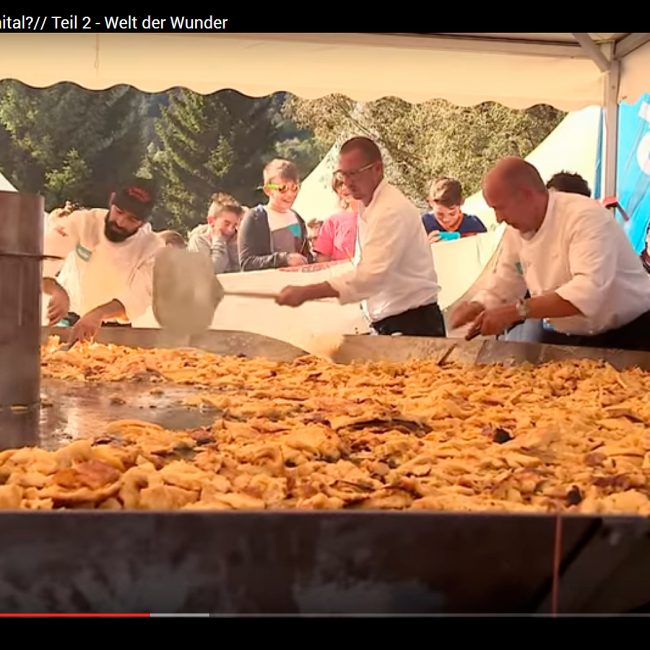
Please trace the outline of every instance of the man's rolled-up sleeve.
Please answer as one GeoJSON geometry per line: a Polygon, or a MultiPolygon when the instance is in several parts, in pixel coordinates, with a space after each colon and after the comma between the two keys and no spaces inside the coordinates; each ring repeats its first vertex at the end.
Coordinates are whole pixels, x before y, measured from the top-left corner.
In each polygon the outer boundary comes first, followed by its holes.
{"type": "Polygon", "coordinates": [[[573,305],[587,318],[592,318],[598,315],[604,307],[617,270],[617,248],[612,242],[607,228],[603,227],[602,223],[587,216],[576,221],[573,231],[570,235],[569,246],[569,266],[572,278],[555,291],[559,296],[573,305]]]}

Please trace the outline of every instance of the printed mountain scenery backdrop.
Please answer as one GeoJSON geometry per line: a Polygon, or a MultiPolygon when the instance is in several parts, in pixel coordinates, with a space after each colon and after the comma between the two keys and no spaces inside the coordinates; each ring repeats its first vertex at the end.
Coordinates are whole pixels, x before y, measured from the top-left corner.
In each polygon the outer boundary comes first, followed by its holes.
{"type": "Polygon", "coordinates": [[[431,178],[444,174],[460,179],[467,195],[477,190],[484,171],[503,155],[527,155],[557,126],[564,114],[550,107],[536,106],[520,112],[491,102],[468,108],[437,101],[413,105],[393,97],[362,104],[334,95],[308,101],[283,93],[255,99],[229,89],[205,96],[182,88],[155,94],[144,93],[125,85],[102,91],[90,91],[66,82],[39,90],[10,79],[0,82],[0,171],[19,191],[43,193],[48,211],[69,201],[89,207],[104,207],[114,186],[135,173],[154,178],[161,190],[153,221],[155,229],[172,228],[185,233],[205,218],[212,193],[226,191],[248,207],[265,199],[260,189],[264,164],[276,156],[296,161],[302,178],[310,173],[333,144],[351,135],[368,135],[376,139],[387,155],[387,176],[419,205],[423,204],[431,178]]]}

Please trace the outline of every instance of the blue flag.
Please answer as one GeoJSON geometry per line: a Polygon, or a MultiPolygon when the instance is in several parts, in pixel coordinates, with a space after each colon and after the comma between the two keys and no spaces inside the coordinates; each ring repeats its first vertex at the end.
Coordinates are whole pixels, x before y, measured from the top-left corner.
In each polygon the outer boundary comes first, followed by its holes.
{"type": "MultiPolygon", "coordinates": [[[[635,105],[621,104],[619,110],[619,130],[617,172],[617,197],[620,204],[625,210],[630,218],[628,222],[622,224],[637,254],[644,250],[650,219],[650,94],[644,94],[635,105]]],[[[621,220],[619,212],[617,218],[621,220]]]]}

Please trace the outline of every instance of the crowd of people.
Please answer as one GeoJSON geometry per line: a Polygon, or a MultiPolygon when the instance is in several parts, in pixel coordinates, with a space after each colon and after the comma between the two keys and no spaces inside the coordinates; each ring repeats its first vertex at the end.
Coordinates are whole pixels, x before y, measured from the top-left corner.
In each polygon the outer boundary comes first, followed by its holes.
{"type": "MultiPolygon", "coordinates": [[[[146,179],[134,179],[110,197],[108,209],[80,209],[70,204],[51,214],[44,253],[66,259],[44,263],[43,291],[49,295],[48,317],[51,324],[63,322],[72,325],[74,338],[92,338],[101,325],[129,324],[151,305],[154,257],[163,246],[177,246],[210,257],[215,274],[302,266],[318,262],[352,261],[351,269],[319,284],[284,287],[276,303],[294,308],[310,300],[335,297],[341,304],[360,302],[374,333],[390,335],[445,336],[445,322],[437,301],[439,288],[431,246],[443,241],[487,232],[479,217],[464,212],[462,186],[455,178],[443,177],[432,180],[427,199],[430,209],[423,214],[399,189],[385,180],[381,152],[373,140],[356,136],[342,145],[331,185],[341,208],[324,222],[307,221],[293,208],[300,186],[298,170],[292,161],[275,159],[263,168],[264,202],[248,209],[227,193],[213,194],[205,222],[192,230],[187,241],[176,231],[153,232],[149,221],[155,204],[155,187],[146,179]],[[71,283],[76,282],[76,304],[70,305],[71,283]]],[[[619,225],[599,202],[591,198],[591,189],[578,174],[558,172],[545,184],[534,166],[519,158],[505,158],[489,171],[483,182],[483,195],[499,222],[507,225],[489,285],[449,315],[450,327],[468,326],[470,335],[499,336],[530,320],[539,324],[539,341],[650,350],[645,331],[650,322],[650,278],[619,225]]]]}

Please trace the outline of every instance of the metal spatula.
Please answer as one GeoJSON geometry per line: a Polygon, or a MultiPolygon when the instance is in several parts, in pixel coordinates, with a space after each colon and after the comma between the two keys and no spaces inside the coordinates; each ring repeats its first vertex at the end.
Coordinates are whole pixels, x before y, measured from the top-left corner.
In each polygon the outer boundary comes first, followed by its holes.
{"type": "Polygon", "coordinates": [[[216,309],[223,297],[223,289],[214,274],[210,258],[205,255],[171,247],[164,247],[156,257],[153,276],[153,309],[154,315],[161,326],[177,336],[190,336],[202,333],[210,327],[216,309]]]}
{"type": "Polygon", "coordinates": [[[225,295],[232,295],[273,300],[277,297],[275,293],[239,291],[226,293],[214,273],[210,258],[203,254],[166,246],[156,257],[153,280],[153,311],[157,320],[162,327],[179,336],[191,336],[202,333],[210,327],[216,310],[225,295]]]}
{"type": "MultiPolygon", "coordinates": [[[[232,296],[276,300],[277,294],[273,292],[245,291],[246,290],[226,291],[215,276],[210,258],[206,255],[172,247],[165,247],[156,257],[153,280],[153,313],[160,325],[175,335],[187,337],[202,333],[210,327],[217,307],[225,296],[232,296]]],[[[317,301],[330,302],[329,298],[317,301]]]]}

